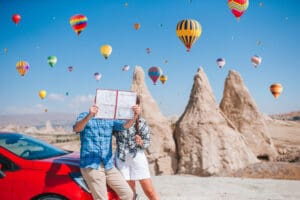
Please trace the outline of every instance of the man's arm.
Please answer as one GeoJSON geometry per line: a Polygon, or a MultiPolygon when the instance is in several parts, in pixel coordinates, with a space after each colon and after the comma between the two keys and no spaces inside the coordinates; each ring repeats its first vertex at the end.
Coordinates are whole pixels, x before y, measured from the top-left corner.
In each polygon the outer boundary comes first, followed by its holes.
{"type": "Polygon", "coordinates": [[[96,105],[92,105],[94,106],[91,106],[89,110],[89,114],[81,120],[77,122],[76,123],[73,127],[73,131],[77,133],[82,131],[83,130],[90,119],[95,116],[95,115],[98,111],[98,107],[96,105]]]}

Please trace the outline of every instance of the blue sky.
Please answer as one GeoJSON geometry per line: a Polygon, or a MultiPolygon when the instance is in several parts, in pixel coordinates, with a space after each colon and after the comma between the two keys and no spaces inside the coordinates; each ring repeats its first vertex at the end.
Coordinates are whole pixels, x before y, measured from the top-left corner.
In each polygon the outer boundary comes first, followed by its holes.
{"type": "Polygon", "coordinates": [[[130,90],[134,66],[138,65],[144,68],[147,87],[165,115],[181,115],[188,101],[193,82],[193,78],[199,66],[202,66],[209,80],[218,104],[222,97],[225,79],[231,69],[239,72],[260,110],[267,114],[272,114],[300,110],[300,92],[298,83],[300,72],[299,46],[300,42],[300,0],[250,0],[248,9],[238,22],[227,6],[227,0],[208,1],[192,0],[89,0],[0,0],[0,66],[1,70],[0,77],[1,83],[0,114],[43,113],[46,108],[50,112],[78,113],[87,110],[92,103],[97,88],[130,90]],[[202,27],[202,34],[189,53],[176,35],[176,25],[180,20],[192,18],[198,21],[202,27]],[[88,25],[78,38],[69,23],[70,17],[76,14],[82,14],[88,17],[88,25]],[[168,77],[168,81],[163,85],[159,83],[154,86],[146,71],[152,66],[159,66],[168,77]],[[270,94],[269,87],[273,82],[280,82],[284,89],[280,97],[276,99],[270,94]],[[27,61],[31,67],[23,78],[17,73],[16,63],[21,60],[27,61]],[[98,49],[105,44],[110,44],[113,49],[111,56],[106,61],[98,49]],[[262,64],[255,69],[249,61],[254,54],[262,57],[262,64]],[[216,66],[216,59],[220,57],[226,58],[226,65],[221,69],[216,66]],[[59,59],[52,69],[47,62],[47,58],[52,55],[59,59]],[[17,26],[12,22],[11,17],[16,13],[20,14],[22,18],[17,26]],[[47,90],[47,97],[43,100],[37,95],[40,89],[47,90]],[[101,81],[96,81],[92,75],[96,72],[102,73],[101,81]],[[130,70],[126,72],[122,71],[123,65],[130,65],[130,70]],[[142,27],[136,31],[133,26],[137,21],[142,27]],[[74,66],[72,73],[67,71],[68,66],[74,66]],[[148,55],[145,48],[151,48],[152,52],[148,55]]]}

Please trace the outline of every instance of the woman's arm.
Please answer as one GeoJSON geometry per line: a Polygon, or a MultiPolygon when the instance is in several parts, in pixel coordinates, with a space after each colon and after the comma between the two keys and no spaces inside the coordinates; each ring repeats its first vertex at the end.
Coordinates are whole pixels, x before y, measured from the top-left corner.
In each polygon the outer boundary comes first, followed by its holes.
{"type": "Polygon", "coordinates": [[[151,135],[150,129],[146,121],[144,120],[140,120],[139,125],[139,134],[141,135],[136,135],[136,141],[139,146],[144,149],[148,148],[150,145],[150,133],[151,135]]]}

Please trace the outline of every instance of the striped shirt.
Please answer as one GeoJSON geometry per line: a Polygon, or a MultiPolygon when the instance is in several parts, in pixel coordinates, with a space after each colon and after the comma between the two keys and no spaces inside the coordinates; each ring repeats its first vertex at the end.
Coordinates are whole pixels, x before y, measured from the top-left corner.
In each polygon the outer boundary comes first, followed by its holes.
{"type": "MultiPolygon", "coordinates": [[[[125,130],[123,126],[125,121],[123,120],[115,120],[105,119],[91,118],[88,122],[85,127],[80,133],[80,140],[81,144],[80,153],[80,168],[89,168],[98,169],[101,163],[106,170],[113,168],[112,149],[112,131],[121,131],[125,130]]],[[[81,120],[88,115],[88,112],[84,112],[79,115],[77,119],[77,122],[81,120]]]]}

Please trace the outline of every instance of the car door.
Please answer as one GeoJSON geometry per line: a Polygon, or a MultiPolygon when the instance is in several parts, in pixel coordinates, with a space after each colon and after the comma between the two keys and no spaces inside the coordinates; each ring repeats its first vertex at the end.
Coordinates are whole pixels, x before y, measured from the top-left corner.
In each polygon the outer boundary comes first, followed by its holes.
{"type": "Polygon", "coordinates": [[[9,159],[4,156],[0,154],[0,168],[1,172],[0,179],[0,195],[1,199],[10,200],[12,200],[12,189],[13,191],[12,185],[14,177],[14,165],[9,159]]]}

